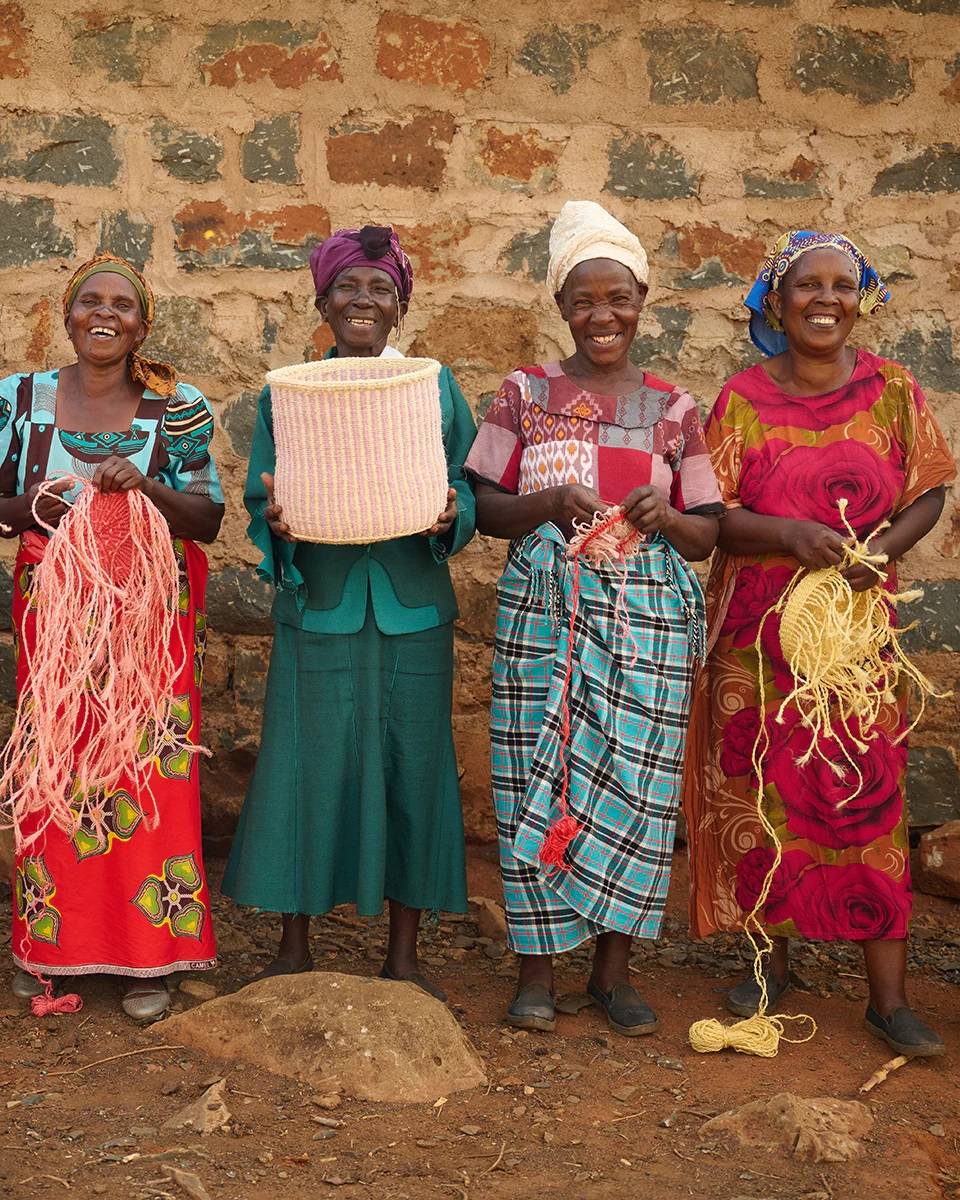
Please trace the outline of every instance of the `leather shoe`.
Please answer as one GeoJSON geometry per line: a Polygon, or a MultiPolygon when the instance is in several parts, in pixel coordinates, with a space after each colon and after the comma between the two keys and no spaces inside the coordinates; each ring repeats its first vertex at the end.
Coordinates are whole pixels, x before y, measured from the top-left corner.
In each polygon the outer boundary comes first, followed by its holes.
{"type": "Polygon", "coordinates": [[[865,1016],[866,1027],[873,1035],[879,1037],[900,1054],[911,1057],[939,1056],[945,1053],[945,1046],[939,1035],[924,1023],[909,1007],[903,1006],[894,1009],[887,1018],[882,1017],[872,1006],[868,1006],[865,1016]]]}
{"type": "Polygon", "coordinates": [[[555,995],[545,985],[532,984],[520,988],[507,1010],[506,1017],[507,1023],[516,1028],[549,1032],[554,1031],[556,1019],[555,995]]]}
{"type": "Polygon", "coordinates": [[[628,984],[617,984],[607,993],[592,983],[587,984],[587,993],[606,1013],[609,1025],[616,1032],[624,1036],[639,1036],[651,1033],[659,1026],[658,1018],[651,1008],[644,1002],[635,988],[628,984]]]}
{"type": "Polygon", "coordinates": [[[121,1007],[125,1014],[139,1024],[148,1024],[159,1019],[168,1011],[171,1001],[165,977],[135,981],[130,986],[126,980],[122,983],[121,1007]]]}
{"type": "MultiPolygon", "coordinates": [[[[746,1018],[756,1015],[760,1002],[761,990],[752,973],[727,993],[726,1004],[729,1011],[738,1016],[746,1018]]],[[[789,976],[781,982],[776,979],[768,964],[764,973],[767,990],[767,1013],[771,1014],[776,1011],[779,1001],[792,985],[789,976]]]]}

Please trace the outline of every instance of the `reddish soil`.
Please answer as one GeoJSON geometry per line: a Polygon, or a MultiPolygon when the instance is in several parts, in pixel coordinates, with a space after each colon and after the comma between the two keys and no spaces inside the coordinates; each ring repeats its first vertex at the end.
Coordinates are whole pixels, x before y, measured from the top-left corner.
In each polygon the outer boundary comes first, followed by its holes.
{"type": "MultiPolygon", "coordinates": [[[[735,1150],[706,1143],[698,1135],[706,1117],[785,1089],[806,1097],[856,1098],[858,1088],[892,1053],[862,1028],[865,988],[857,953],[849,947],[806,947],[796,961],[809,992],[796,994],[788,1010],[812,1013],[819,1027],[815,1039],[765,1060],[732,1054],[697,1056],[685,1040],[692,1019],[723,1015],[722,993],[741,972],[736,942],[690,943],[684,932],[685,867],[678,857],[665,936],[656,944],[638,944],[635,983],[658,1010],[662,1027],[650,1038],[626,1040],[610,1032],[595,1009],[560,1018],[555,1035],[514,1034],[499,1022],[512,992],[513,962],[481,942],[453,947],[478,936],[470,917],[424,931],[423,959],[449,992],[452,1007],[487,1064],[489,1088],[452,1096],[436,1107],[369,1104],[344,1099],[337,1109],[321,1108],[310,1088],[241,1064],[215,1062],[136,1028],[118,1013],[110,980],[83,980],[84,1010],[76,1016],[36,1019],[8,994],[0,1003],[0,1192],[21,1197],[103,1197],[130,1200],[199,1200],[189,1175],[170,1180],[170,1167],[196,1175],[211,1200],[296,1200],[331,1195],[343,1200],[562,1196],[571,1200],[680,1197],[827,1200],[871,1196],[921,1200],[960,1196],[960,996],[960,926],[956,904],[917,896],[911,987],[915,1005],[945,1036],[950,1054],[943,1060],[909,1062],[865,1098],[877,1118],[863,1155],[850,1163],[808,1164],[776,1152],[735,1150]],[[230,1126],[205,1138],[162,1129],[164,1121],[225,1075],[230,1126]],[[96,1066],[98,1059],[143,1050],[96,1066]]],[[[242,985],[268,956],[275,938],[275,919],[218,904],[222,966],[205,977],[223,993],[242,985]]],[[[373,974],[382,955],[383,927],[341,910],[316,923],[314,952],[319,968],[373,974]]],[[[471,894],[498,895],[494,855],[485,847],[471,856],[471,894]]],[[[559,962],[558,991],[579,992],[587,972],[587,953],[581,951],[559,962]]],[[[175,1007],[185,1009],[198,1001],[175,991],[175,1007]]]]}

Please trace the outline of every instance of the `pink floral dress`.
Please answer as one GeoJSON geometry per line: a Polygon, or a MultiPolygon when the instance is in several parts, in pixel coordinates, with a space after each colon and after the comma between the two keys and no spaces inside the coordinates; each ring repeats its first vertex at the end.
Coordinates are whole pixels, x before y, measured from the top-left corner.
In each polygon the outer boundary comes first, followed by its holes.
{"type": "MultiPolygon", "coordinates": [[[[826,744],[839,773],[815,755],[805,766],[798,765],[811,735],[790,708],[782,725],[771,718],[794,683],[781,653],[778,618],[765,621],[759,655],[755,645],[761,620],[778,599],[800,564],[789,555],[731,556],[716,552],[707,591],[709,658],[699,680],[689,737],[684,792],[691,864],[691,922],[697,935],[738,928],[755,903],[774,855],[759,826],[752,754],[760,719],[760,675],[764,680],[764,714],[770,738],[764,761],[764,806],[785,852],[763,914],[769,933],[823,940],[905,938],[912,906],[904,790],[907,746],[896,739],[905,727],[906,695],[887,705],[865,755],[838,739],[826,744]],[[853,754],[862,775],[861,787],[848,762],[853,754]]],[[[919,387],[904,367],[860,350],[853,376],[844,387],[822,396],[798,397],[783,393],[759,364],[731,378],[723,388],[705,430],[725,504],[772,516],[818,521],[842,531],[837,500],[848,498],[847,518],[861,536],[955,475],[955,464],[919,387]]]]}

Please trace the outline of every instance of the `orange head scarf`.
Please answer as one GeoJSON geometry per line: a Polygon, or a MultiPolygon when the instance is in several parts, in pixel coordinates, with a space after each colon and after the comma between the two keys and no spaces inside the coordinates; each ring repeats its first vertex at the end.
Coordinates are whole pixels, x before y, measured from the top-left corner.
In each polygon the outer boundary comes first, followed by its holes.
{"type": "MultiPolygon", "coordinates": [[[[155,318],[155,300],[154,293],[145,279],[129,262],[105,251],[81,265],[71,278],[64,294],[62,303],[64,319],[68,316],[73,303],[82,284],[93,275],[106,272],[118,274],[128,279],[135,288],[140,300],[144,322],[149,333],[155,318]]],[[[174,395],[176,388],[176,371],[170,364],[143,356],[136,351],[132,351],[127,358],[132,379],[165,398],[174,395]]]]}

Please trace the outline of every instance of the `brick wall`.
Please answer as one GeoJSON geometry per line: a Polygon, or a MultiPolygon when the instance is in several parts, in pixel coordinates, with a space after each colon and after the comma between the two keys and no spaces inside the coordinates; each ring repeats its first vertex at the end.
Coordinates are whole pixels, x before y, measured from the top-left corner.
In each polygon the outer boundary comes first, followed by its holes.
{"type": "MultiPolygon", "coordinates": [[[[210,829],[224,835],[255,748],[269,637],[266,591],[255,581],[239,498],[256,393],[266,370],[323,351],[305,265],[311,245],[341,224],[392,221],[402,232],[417,268],[417,290],[400,345],[449,362],[480,414],[501,376],[519,362],[558,356],[569,343],[542,285],[549,222],[565,197],[597,198],[638,231],[650,253],[654,282],[636,346],[638,361],[687,385],[707,405],[725,377],[752,359],[739,299],[773,235],[792,225],[843,228],[869,249],[894,289],[894,304],[862,329],[864,344],[903,359],[927,388],[956,448],[960,433],[960,384],[953,352],[960,314],[960,0],[665,0],[658,4],[524,4],[364,0],[338,6],[140,2],[135,16],[114,0],[83,14],[63,0],[0,0],[0,349],[4,371],[55,365],[69,358],[57,304],[72,263],[105,246],[144,266],[161,298],[154,344],[212,399],[219,425],[214,449],[230,498],[223,536],[211,552],[210,628],[205,741],[218,752],[206,784],[210,829]]],[[[457,729],[471,833],[490,836],[485,729],[494,590],[503,547],[476,542],[456,563],[463,614],[458,642],[457,729]]],[[[939,528],[907,562],[907,575],[929,582],[914,649],[939,682],[953,684],[960,641],[960,519],[952,504],[939,528]]],[[[913,752],[914,799],[928,806],[956,793],[957,701],[943,701],[926,718],[913,752]]],[[[6,632],[0,647],[0,683],[10,695],[13,652],[6,632]]]]}

